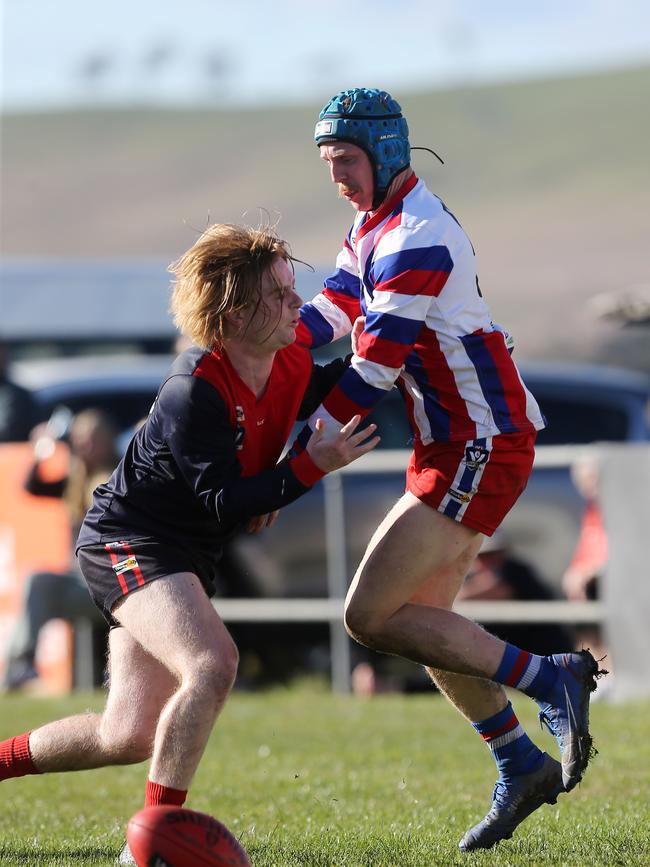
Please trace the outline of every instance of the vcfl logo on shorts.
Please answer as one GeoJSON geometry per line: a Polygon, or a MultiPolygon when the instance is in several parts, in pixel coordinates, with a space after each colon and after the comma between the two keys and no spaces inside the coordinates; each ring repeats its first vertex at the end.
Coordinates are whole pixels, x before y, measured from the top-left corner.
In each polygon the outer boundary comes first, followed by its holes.
{"type": "Polygon", "coordinates": [[[477,470],[482,464],[486,463],[489,457],[489,450],[485,448],[477,446],[470,446],[465,448],[465,465],[471,470],[477,470]]]}

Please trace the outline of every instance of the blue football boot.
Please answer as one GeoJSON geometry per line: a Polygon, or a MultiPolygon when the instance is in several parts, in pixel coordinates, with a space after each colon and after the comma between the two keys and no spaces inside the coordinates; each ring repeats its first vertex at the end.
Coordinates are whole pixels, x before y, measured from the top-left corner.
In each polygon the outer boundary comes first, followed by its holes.
{"type": "Polygon", "coordinates": [[[556,739],[560,749],[563,783],[567,792],[573,789],[580,781],[591,757],[596,753],[589,730],[589,707],[590,695],[596,688],[596,678],[608,673],[598,668],[598,664],[589,651],[583,650],[573,653],[556,654],[547,658],[557,669],[557,680],[548,701],[538,700],[540,723],[547,728],[556,739]]]}
{"type": "Polygon", "coordinates": [[[493,793],[492,807],[482,821],[468,831],[460,842],[459,847],[462,852],[490,848],[500,841],[511,837],[516,828],[533,812],[545,803],[555,804],[559,794],[564,792],[561,764],[547,754],[543,753],[543,762],[537,770],[528,774],[497,780],[493,793]]]}

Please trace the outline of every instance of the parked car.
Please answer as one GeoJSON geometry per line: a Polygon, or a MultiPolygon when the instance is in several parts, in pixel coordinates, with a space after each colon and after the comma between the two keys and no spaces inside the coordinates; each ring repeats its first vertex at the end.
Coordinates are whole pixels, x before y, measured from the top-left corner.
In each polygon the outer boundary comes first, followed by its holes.
{"type": "MultiPolygon", "coordinates": [[[[539,401],[550,425],[539,434],[538,445],[587,444],[602,441],[642,441],[650,439],[648,415],[650,376],[634,371],[573,364],[523,363],[519,366],[526,382],[539,401]]],[[[14,376],[33,391],[42,421],[64,406],[74,413],[92,405],[112,415],[122,433],[124,448],[136,423],[146,416],[170,361],[170,356],[87,356],[16,364],[14,376]]],[[[327,594],[324,521],[324,486],[319,483],[313,490],[283,510],[273,530],[253,537],[241,537],[241,555],[264,594],[279,596],[321,596],[327,594]]],[[[535,469],[528,488],[504,523],[504,531],[516,554],[532,563],[546,581],[557,587],[575,542],[582,504],[565,469],[535,469]]],[[[355,568],[375,527],[404,490],[403,470],[344,476],[347,572],[355,568]]],[[[411,435],[399,394],[395,388],[371,415],[383,436],[379,449],[409,449],[411,435]]]]}
{"type": "MultiPolygon", "coordinates": [[[[641,442],[650,440],[650,375],[637,371],[594,365],[544,363],[521,364],[522,375],[540,404],[548,423],[547,427],[538,434],[537,446],[587,445],[600,442],[641,442]]],[[[515,555],[532,564],[539,574],[554,591],[560,594],[562,576],[572,557],[578,535],[584,502],[572,482],[569,467],[545,468],[536,467],[526,490],[503,523],[504,534],[515,555]]]]}
{"type": "Polygon", "coordinates": [[[64,407],[75,413],[90,407],[104,411],[113,419],[119,431],[125,434],[147,415],[166,371],[171,363],[171,355],[110,355],[85,356],[84,355],[52,359],[40,359],[17,362],[12,366],[12,374],[18,382],[31,390],[37,406],[37,422],[49,419],[54,411],[64,407]]]}

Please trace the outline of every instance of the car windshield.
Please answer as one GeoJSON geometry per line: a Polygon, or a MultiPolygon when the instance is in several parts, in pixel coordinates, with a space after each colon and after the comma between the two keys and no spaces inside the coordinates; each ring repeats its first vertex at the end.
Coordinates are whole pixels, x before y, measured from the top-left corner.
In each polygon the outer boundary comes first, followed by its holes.
{"type": "Polygon", "coordinates": [[[548,427],[538,433],[537,445],[578,444],[586,444],[598,441],[623,441],[627,439],[630,421],[629,414],[624,408],[593,402],[580,402],[544,397],[539,402],[548,423],[548,427]]]}

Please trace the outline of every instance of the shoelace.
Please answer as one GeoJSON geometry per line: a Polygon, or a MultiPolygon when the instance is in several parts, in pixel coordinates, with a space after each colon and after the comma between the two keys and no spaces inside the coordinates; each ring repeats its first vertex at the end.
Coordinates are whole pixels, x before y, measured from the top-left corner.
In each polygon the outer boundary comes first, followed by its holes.
{"type": "Polygon", "coordinates": [[[561,728],[558,724],[558,720],[556,716],[551,714],[545,710],[540,710],[538,714],[541,730],[545,727],[553,736],[561,742],[562,740],[562,733],[561,728]]]}
{"type": "Polygon", "coordinates": [[[492,795],[492,808],[499,807],[505,807],[506,805],[507,788],[505,783],[501,780],[497,780],[492,795]]]}
{"type": "Polygon", "coordinates": [[[506,810],[510,812],[518,807],[519,802],[521,795],[508,792],[507,784],[503,779],[498,779],[495,784],[492,796],[492,806],[490,812],[494,813],[500,810],[506,810]]]}

